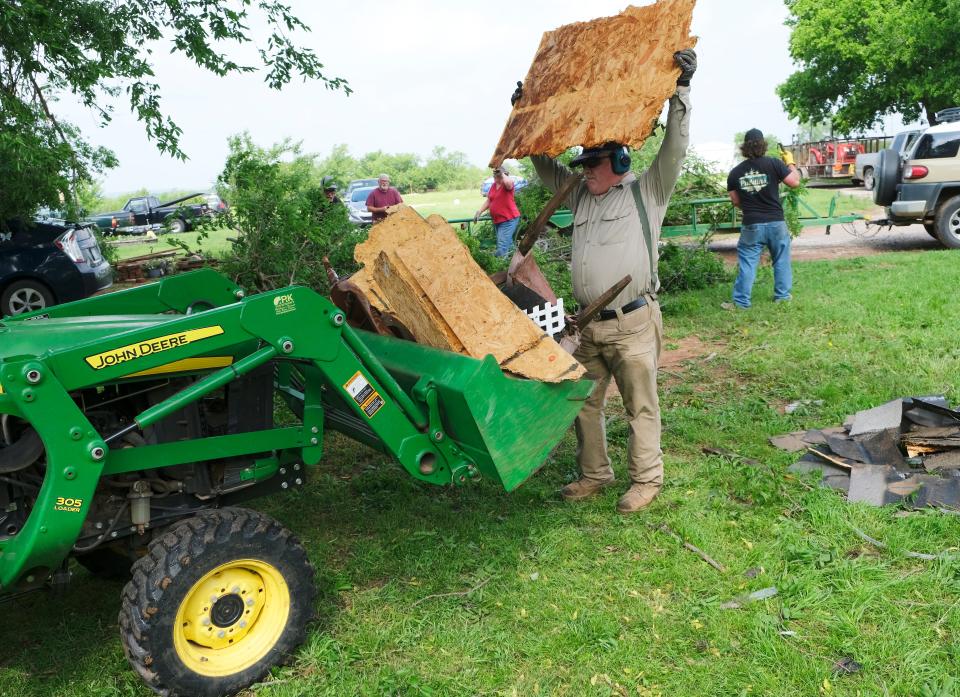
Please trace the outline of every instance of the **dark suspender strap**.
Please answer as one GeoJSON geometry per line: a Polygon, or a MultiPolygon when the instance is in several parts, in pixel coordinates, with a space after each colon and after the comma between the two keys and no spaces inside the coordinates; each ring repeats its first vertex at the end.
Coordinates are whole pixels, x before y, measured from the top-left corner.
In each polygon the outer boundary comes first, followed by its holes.
{"type": "Polygon", "coordinates": [[[654,242],[646,210],[642,200],[639,181],[635,178],[630,186],[639,216],[648,253],[651,277],[651,287],[647,290],[654,294],[659,285],[657,254],[657,249],[654,242]]]}

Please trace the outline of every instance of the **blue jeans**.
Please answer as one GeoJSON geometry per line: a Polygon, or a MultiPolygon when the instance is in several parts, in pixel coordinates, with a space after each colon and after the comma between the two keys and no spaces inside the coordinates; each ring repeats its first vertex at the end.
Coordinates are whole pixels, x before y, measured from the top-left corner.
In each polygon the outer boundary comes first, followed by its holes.
{"type": "Polygon", "coordinates": [[[743,308],[750,307],[752,289],[755,279],[758,264],[764,247],[768,249],[772,259],[774,275],[774,300],[787,300],[791,298],[792,274],[790,255],[791,239],[785,221],[776,221],[742,226],[737,247],[738,257],[738,272],[733,291],[733,300],[736,305],[743,308]]]}
{"type": "Polygon", "coordinates": [[[501,223],[495,224],[496,236],[497,240],[495,256],[499,257],[506,256],[510,251],[513,244],[513,238],[519,223],[519,217],[505,221],[501,223]]]}

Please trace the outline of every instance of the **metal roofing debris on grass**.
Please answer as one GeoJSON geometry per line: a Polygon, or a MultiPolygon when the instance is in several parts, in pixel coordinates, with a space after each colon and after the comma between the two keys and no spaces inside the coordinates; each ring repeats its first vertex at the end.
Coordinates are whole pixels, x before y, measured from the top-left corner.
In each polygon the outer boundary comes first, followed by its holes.
{"type": "Polygon", "coordinates": [[[943,396],[894,400],[875,408],[862,411],[848,418],[846,427],[800,431],[771,438],[770,443],[793,453],[805,448],[807,453],[787,469],[796,473],[821,472],[821,485],[847,492],[849,501],[880,505],[902,502],[912,508],[933,506],[950,509],[960,508],[960,412],[953,410],[943,396]]]}

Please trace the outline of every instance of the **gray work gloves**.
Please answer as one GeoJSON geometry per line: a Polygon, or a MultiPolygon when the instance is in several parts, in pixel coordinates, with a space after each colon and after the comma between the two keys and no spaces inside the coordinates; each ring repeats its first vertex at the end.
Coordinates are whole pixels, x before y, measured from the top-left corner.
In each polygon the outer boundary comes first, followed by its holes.
{"type": "Polygon", "coordinates": [[[682,86],[689,86],[692,78],[697,68],[697,58],[694,49],[690,48],[674,53],[674,58],[677,64],[681,68],[681,73],[677,81],[677,85],[682,86]]]}
{"type": "Polygon", "coordinates": [[[511,105],[513,106],[520,100],[522,96],[523,84],[521,81],[517,81],[517,86],[510,99],[511,101],[511,105]]]}

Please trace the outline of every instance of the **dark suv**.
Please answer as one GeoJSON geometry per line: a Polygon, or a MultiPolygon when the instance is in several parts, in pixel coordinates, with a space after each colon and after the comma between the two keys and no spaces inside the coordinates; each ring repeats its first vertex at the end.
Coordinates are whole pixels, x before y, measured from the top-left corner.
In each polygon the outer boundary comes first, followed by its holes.
{"type": "Polygon", "coordinates": [[[112,269],[102,255],[98,242],[90,227],[53,219],[29,221],[9,221],[5,227],[0,227],[0,317],[42,310],[52,305],[81,299],[112,285],[112,269]]]}
{"type": "Polygon", "coordinates": [[[937,124],[926,129],[903,158],[893,150],[881,151],[877,168],[874,195],[875,202],[886,207],[889,222],[895,225],[923,224],[926,231],[948,248],[960,249],[960,107],[941,111],[936,114],[937,124]]]}

